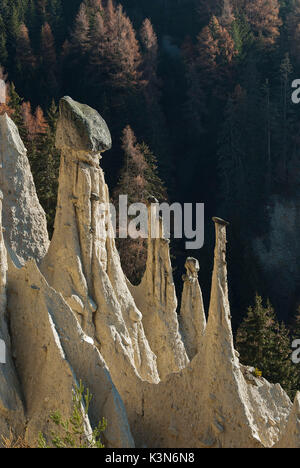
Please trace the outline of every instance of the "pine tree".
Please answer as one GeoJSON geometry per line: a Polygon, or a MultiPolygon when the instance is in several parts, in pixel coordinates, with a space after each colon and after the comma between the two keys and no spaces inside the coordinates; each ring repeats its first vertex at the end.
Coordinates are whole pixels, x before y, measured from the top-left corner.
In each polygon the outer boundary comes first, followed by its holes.
{"type": "Polygon", "coordinates": [[[27,136],[30,141],[33,141],[36,136],[35,129],[35,119],[31,109],[31,103],[29,102],[23,102],[22,105],[22,116],[24,124],[25,127],[27,132],[27,136]]]}
{"type": "Polygon", "coordinates": [[[203,72],[207,76],[211,74],[215,71],[217,64],[217,57],[220,52],[218,47],[218,43],[216,38],[214,37],[210,26],[205,26],[198,36],[197,41],[197,52],[198,54],[197,61],[203,72]]]}
{"type": "Polygon", "coordinates": [[[237,85],[234,91],[228,100],[222,125],[220,130],[218,148],[218,163],[222,197],[220,201],[225,216],[229,217],[234,225],[240,229],[246,237],[250,236],[249,227],[253,228],[251,235],[258,235],[259,226],[254,221],[265,215],[264,208],[266,189],[266,177],[268,173],[267,146],[265,102],[265,96],[260,83],[260,77],[257,70],[255,59],[249,61],[241,85],[237,85]],[[247,221],[243,214],[247,213],[247,221]]]}
{"type": "Polygon", "coordinates": [[[7,41],[6,37],[5,24],[2,15],[0,15],[0,65],[1,63],[4,67],[6,65],[8,56],[7,47],[7,41]]]}
{"type": "Polygon", "coordinates": [[[5,73],[4,69],[1,65],[0,68],[0,84],[1,88],[0,93],[1,97],[0,102],[0,115],[4,115],[6,113],[10,116],[12,116],[13,112],[13,110],[9,105],[8,106],[10,97],[8,91],[7,75],[5,73]]]}
{"type": "Polygon", "coordinates": [[[286,40],[288,44],[291,56],[297,67],[300,67],[300,60],[299,55],[300,49],[299,45],[300,35],[300,0],[292,0],[289,4],[288,13],[284,24],[287,34],[286,40]]]}
{"type": "Polygon", "coordinates": [[[14,83],[10,83],[8,87],[9,97],[9,106],[12,110],[13,111],[12,118],[14,122],[17,126],[19,130],[20,135],[24,143],[26,144],[27,138],[27,132],[24,124],[23,117],[22,107],[23,99],[18,94],[15,87],[14,83]]]}
{"type": "Polygon", "coordinates": [[[279,12],[280,8],[278,0],[247,0],[245,3],[245,13],[249,21],[258,40],[265,46],[273,45],[280,34],[279,29],[282,24],[282,22],[279,16],[279,12]]]}
{"type": "Polygon", "coordinates": [[[293,70],[289,56],[288,52],[281,63],[280,70],[281,85],[282,107],[281,105],[282,111],[282,142],[282,150],[283,172],[283,180],[287,181],[288,177],[288,164],[287,160],[288,150],[288,142],[289,120],[288,110],[290,107],[290,89],[289,91],[291,77],[293,70]]]}
{"type": "Polygon", "coordinates": [[[40,43],[40,36],[41,24],[43,24],[40,20],[37,9],[37,4],[35,0],[29,0],[27,9],[25,13],[24,23],[25,23],[28,28],[29,32],[30,30],[31,43],[34,50],[38,50],[40,43]]]}
{"type": "Polygon", "coordinates": [[[41,49],[43,60],[44,63],[47,68],[54,69],[56,65],[56,58],[55,43],[54,39],[50,25],[46,22],[42,27],[41,34],[41,49]]]}
{"type": "Polygon", "coordinates": [[[230,28],[235,18],[232,5],[230,0],[224,0],[223,3],[222,11],[220,16],[219,19],[221,25],[226,28],[230,28]]]}
{"type": "MultiPolygon", "coordinates": [[[[165,187],[158,175],[156,158],[150,150],[148,146],[143,143],[138,144],[133,131],[129,125],[123,130],[122,146],[125,156],[124,166],[122,170],[119,182],[114,192],[113,197],[116,206],[118,206],[118,199],[120,195],[128,195],[128,204],[145,202],[149,195],[153,195],[160,201],[164,201],[168,198],[165,187]]],[[[131,282],[135,284],[139,283],[142,277],[145,268],[147,256],[147,244],[146,240],[141,238],[137,239],[126,238],[128,239],[118,239],[117,242],[122,263],[125,273],[131,282]]]]}
{"type": "Polygon", "coordinates": [[[153,28],[151,21],[147,17],[143,23],[140,31],[140,35],[143,47],[143,66],[144,78],[152,90],[156,88],[159,83],[157,75],[158,59],[158,43],[157,36],[153,28]]]}
{"type": "Polygon", "coordinates": [[[47,11],[47,18],[53,32],[57,43],[60,44],[62,43],[64,36],[64,18],[62,0],[48,0],[47,11]]]}
{"type": "Polygon", "coordinates": [[[140,68],[141,62],[141,55],[139,45],[131,22],[124,12],[121,4],[115,7],[112,0],[108,0],[107,5],[104,11],[105,24],[106,28],[106,41],[103,53],[105,59],[104,66],[108,67],[108,73],[110,84],[114,87],[121,89],[128,89],[133,88],[139,84],[141,76],[140,68]]]}
{"type": "Polygon", "coordinates": [[[240,359],[243,364],[252,366],[262,372],[263,377],[273,383],[280,383],[292,398],[297,390],[297,375],[295,367],[291,361],[291,343],[288,331],[284,325],[278,323],[274,310],[268,301],[265,307],[261,297],[257,295],[255,299],[255,303],[253,307],[249,307],[248,312],[238,331],[236,340],[237,348],[240,354],[240,359]]]}
{"type": "Polygon", "coordinates": [[[146,168],[146,162],[144,156],[139,149],[136,138],[133,131],[129,125],[123,130],[122,143],[122,148],[125,154],[125,163],[123,168],[118,186],[117,193],[127,195],[129,203],[135,203],[137,200],[142,201],[146,199],[146,181],[144,175],[146,168]]]}
{"type": "Polygon", "coordinates": [[[213,16],[211,20],[209,25],[212,36],[217,45],[218,54],[217,55],[217,64],[230,64],[236,54],[235,45],[234,47],[234,42],[227,28],[222,26],[219,20],[214,16],[213,16]]]}
{"type": "Polygon", "coordinates": [[[159,56],[158,39],[150,20],[147,17],[144,21],[140,30],[140,35],[142,46],[142,63],[141,67],[142,73],[142,88],[145,101],[145,114],[143,134],[145,139],[160,157],[161,161],[161,173],[165,172],[169,175],[171,163],[169,156],[170,151],[168,142],[169,138],[165,118],[163,114],[161,103],[161,95],[162,81],[158,74],[159,56]]]}
{"type": "Polygon", "coordinates": [[[237,53],[234,41],[227,29],[221,25],[217,17],[213,16],[208,25],[203,28],[197,38],[197,42],[195,47],[185,45],[184,55],[186,68],[186,75],[188,86],[187,95],[186,114],[189,124],[189,129],[192,134],[203,132],[204,128],[203,122],[207,116],[208,109],[215,104],[216,98],[218,101],[218,106],[220,106],[220,100],[226,99],[226,95],[230,86],[233,69],[234,59],[237,53]]]}
{"type": "MultiPolygon", "coordinates": [[[[291,333],[293,341],[296,340],[300,340],[300,306],[298,306],[297,310],[292,322],[291,329],[291,333]]],[[[300,368],[299,370],[299,389],[300,387],[300,368]]]]}
{"type": "Polygon", "coordinates": [[[235,18],[231,25],[231,35],[235,45],[235,49],[237,53],[237,60],[242,63],[247,57],[247,55],[252,48],[254,39],[252,31],[248,21],[244,13],[236,13],[235,18]]]}
{"type": "Polygon", "coordinates": [[[10,10],[9,16],[7,20],[7,24],[6,28],[7,34],[7,47],[9,63],[13,68],[13,65],[16,53],[16,46],[19,33],[20,23],[18,11],[15,5],[14,4],[10,10]]]}
{"type": "Polygon", "coordinates": [[[74,58],[79,57],[87,53],[89,49],[89,22],[87,14],[86,7],[83,2],[81,5],[75,21],[75,26],[73,31],[71,35],[71,43],[70,41],[71,52],[74,58]]]}
{"type": "Polygon", "coordinates": [[[184,116],[186,121],[189,135],[192,136],[197,132],[199,134],[203,132],[203,124],[202,119],[207,112],[206,105],[206,98],[204,90],[204,87],[199,78],[199,71],[196,50],[191,38],[192,37],[187,36],[182,46],[182,54],[186,72],[187,90],[187,100],[185,106],[185,112],[184,116]]]}
{"type": "Polygon", "coordinates": [[[9,3],[8,5],[9,0],[2,0],[1,4],[0,5],[0,13],[4,20],[6,21],[8,19],[10,10],[9,3]]]}
{"type": "Polygon", "coordinates": [[[21,75],[29,75],[29,78],[32,79],[32,75],[35,67],[36,67],[36,58],[33,53],[31,46],[28,29],[23,22],[20,26],[16,47],[16,54],[18,63],[19,73],[21,75]]]}
{"type": "Polygon", "coordinates": [[[49,234],[52,235],[53,231],[56,210],[58,186],[58,181],[60,157],[60,153],[55,146],[55,136],[58,117],[58,108],[56,105],[53,99],[47,113],[46,121],[42,122],[42,127],[40,124],[40,133],[42,130],[42,137],[39,149],[41,155],[40,157],[41,163],[38,175],[40,179],[38,194],[42,205],[46,213],[49,234]]]}
{"type": "Polygon", "coordinates": [[[40,18],[40,22],[43,23],[46,21],[46,12],[47,0],[36,0],[36,4],[37,12],[40,18]]]}
{"type": "Polygon", "coordinates": [[[103,16],[101,13],[97,12],[94,17],[93,25],[92,25],[90,33],[90,47],[89,62],[92,70],[96,77],[95,81],[96,85],[101,85],[98,80],[100,79],[103,72],[105,58],[105,54],[104,47],[106,31],[105,29],[103,16]]]}
{"type": "Polygon", "coordinates": [[[28,136],[27,144],[28,150],[28,155],[36,187],[39,200],[46,213],[50,237],[52,235],[55,215],[58,185],[59,161],[60,160],[59,153],[55,147],[55,137],[56,125],[58,117],[58,109],[53,99],[45,118],[42,110],[38,105],[33,116],[30,103],[23,103],[22,109],[24,122],[28,136]]]}
{"type": "Polygon", "coordinates": [[[210,21],[209,25],[204,28],[198,36],[197,47],[197,62],[199,69],[199,78],[207,84],[211,80],[222,82],[225,76],[229,71],[234,58],[237,54],[234,41],[227,29],[221,25],[217,17],[213,16],[210,21]]]}
{"type": "MultiPolygon", "coordinates": [[[[41,89],[41,96],[45,95],[51,97],[58,97],[58,93],[59,87],[57,76],[57,60],[55,47],[55,43],[51,28],[49,23],[45,23],[42,27],[41,34],[41,81],[40,85],[41,89]]],[[[43,102],[47,102],[49,98],[48,99],[43,102]]]]}
{"type": "Polygon", "coordinates": [[[67,86],[68,92],[74,97],[87,102],[89,96],[93,96],[97,101],[97,97],[92,88],[91,82],[94,78],[93,73],[88,67],[89,63],[90,41],[90,24],[86,6],[84,2],[80,6],[79,11],[75,19],[74,27],[70,35],[70,39],[66,39],[63,45],[62,54],[63,70],[62,74],[67,86]],[[82,70],[80,74],[78,74],[78,70],[82,70]]]}
{"type": "Polygon", "coordinates": [[[230,206],[236,216],[242,217],[242,213],[245,212],[245,195],[246,173],[247,169],[246,165],[247,161],[243,137],[241,133],[241,128],[245,123],[245,114],[247,111],[247,96],[245,91],[238,85],[233,94],[229,99],[225,111],[223,128],[220,138],[219,160],[218,165],[221,183],[223,202],[228,208],[225,208],[226,212],[230,206]]]}

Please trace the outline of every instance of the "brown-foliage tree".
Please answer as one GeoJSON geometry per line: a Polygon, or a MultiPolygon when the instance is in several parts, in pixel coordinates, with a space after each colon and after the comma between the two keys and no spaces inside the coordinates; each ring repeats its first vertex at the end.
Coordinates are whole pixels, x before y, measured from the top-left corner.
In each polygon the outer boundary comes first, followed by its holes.
{"type": "Polygon", "coordinates": [[[57,61],[55,46],[55,42],[52,31],[50,26],[47,22],[42,26],[41,35],[41,48],[42,56],[44,64],[48,69],[49,72],[49,69],[54,71],[57,61]]]}
{"type": "Polygon", "coordinates": [[[167,145],[167,133],[165,120],[160,103],[162,82],[158,75],[158,68],[159,54],[158,39],[151,22],[147,17],[144,21],[140,30],[140,36],[142,47],[142,71],[143,93],[145,97],[145,123],[147,124],[147,128],[145,131],[145,137],[158,152],[160,155],[164,155],[168,150],[167,145]]]}
{"type": "MultiPolygon", "coordinates": [[[[119,182],[113,195],[113,199],[117,208],[120,195],[127,195],[129,204],[134,203],[145,202],[146,198],[151,194],[161,201],[167,200],[167,194],[164,185],[157,174],[157,166],[156,159],[145,144],[138,144],[134,133],[129,125],[123,131],[122,143],[125,159],[119,182]]],[[[117,243],[123,268],[125,273],[129,279],[135,284],[139,283],[145,270],[147,255],[147,241],[142,238],[134,239],[128,238],[126,239],[119,239],[117,243]]]]}
{"type": "Polygon", "coordinates": [[[291,55],[294,60],[299,67],[300,63],[300,0],[294,0],[292,9],[290,13],[287,18],[287,23],[288,37],[290,44],[291,55]]]}
{"type": "Polygon", "coordinates": [[[89,44],[89,23],[85,4],[82,3],[75,21],[75,27],[73,32],[71,36],[71,42],[74,52],[82,53],[87,51],[89,44]]]}
{"type": "Polygon", "coordinates": [[[223,98],[225,89],[230,85],[234,58],[237,53],[235,48],[235,44],[227,28],[221,25],[217,17],[213,15],[208,26],[204,27],[198,36],[195,48],[191,41],[187,40],[184,45],[183,51],[186,68],[186,75],[188,84],[186,114],[191,123],[191,130],[195,129],[195,124],[200,131],[202,126],[201,122],[206,111],[207,107],[207,97],[206,88],[212,90],[212,95],[223,98]]]}
{"type": "Polygon", "coordinates": [[[33,53],[31,46],[28,29],[24,23],[22,23],[19,30],[19,34],[17,39],[16,50],[17,57],[19,65],[21,68],[23,73],[27,73],[31,70],[36,66],[36,58],[33,53]]]}
{"type": "Polygon", "coordinates": [[[121,4],[115,7],[112,0],[108,0],[107,6],[105,10],[105,17],[106,33],[107,39],[104,54],[109,67],[109,76],[114,86],[121,88],[126,88],[135,86],[139,83],[141,76],[140,68],[141,62],[141,55],[139,45],[131,21],[124,12],[121,4]]]}
{"type": "Polygon", "coordinates": [[[140,31],[140,35],[143,47],[143,76],[146,81],[148,89],[155,92],[160,83],[157,76],[158,58],[158,43],[157,36],[155,32],[152,24],[150,20],[146,18],[143,23],[140,31]]]}
{"type": "Polygon", "coordinates": [[[99,85],[106,85],[121,89],[129,89],[139,84],[141,77],[140,67],[141,63],[141,55],[139,45],[131,22],[124,12],[121,5],[115,6],[112,0],[108,0],[106,7],[103,8],[101,2],[97,1],[89,9],[92,20],[90,26],[86,14],[86,7],[81,5],[80,22],[80,27],[76,27],[72,36],[74,42],[78,36],[82,38],[77,42],[83,51],[87,50],[89,44],[90,53],[89,58],[91,74],[95,74],[90,78],[99,85]]]}
{"type": "Polygon", "coordinates": [[[247,0],[245,3],[245,12],[249,22],[250,23],[255,34],[264,46],[273,45],[280,34],[279,29],[282,24],[279,14],[280,6],[278,0],[247,0]]]}
{"type": "Polygon", "coordinates": [[[54,96],[58,97],[58,88],[59,90],[58,76],[57,59],[55,47],[55,42],[50,24],[46,22],[42,27],[41,34],[41,84],[40,82],[41,90],[41,94],[46,92],[48,96],[54,96]]]}

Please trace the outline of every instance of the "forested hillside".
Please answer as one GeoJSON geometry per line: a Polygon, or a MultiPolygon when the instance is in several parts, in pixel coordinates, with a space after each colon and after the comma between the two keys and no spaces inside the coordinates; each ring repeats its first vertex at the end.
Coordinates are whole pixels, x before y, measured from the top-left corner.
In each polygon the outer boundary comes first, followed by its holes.
{"type": "MultiPolygon", "coordinates": [[[[300,253],[297,229],[299,224],[300,186],[300,109],[291,100],[291,82],[300,76],[300,0],[118,0],[0,0],[0,62],[3,76],[9,85],[9,97],[0,110],[9,112],[18,125],[27,147],[40,199],[47,212],[50,231],[53,225],[59,156],[54,147],[54,133],[57,114],[56,104],[62,95],[68,95],[97,109],[106,120],[113,136],[113,148],[104,158],[102,162],[111,191],[115,196],[122,191],[122,182],[137,188],[131,192],[137,197],[157,188],[156,196],[180,202],[204,202],[206,206],[206,245],[200,252],[185,252],[180,243],[173,243],[177,281],[180,286],[183,262],[188,253],[199,258],[201,266],[200,278],[206,303],[208,299],[212,252],[212,215],[222,216],[230,221],[229,242],[229,274],[234,325],[239,324],[256,293],[270,300],[280,318],[291,321],[300,303],[300,274],[297,269],[300,253]]],[[[143,269],[144,247],[139,244],[137,254],[132,246],[123,250],[123,262],[127,265],[139,265],[125,256],[136,255],[143,269]]],[[[134,268],[133,280],[140,275],[134,268]]]]}

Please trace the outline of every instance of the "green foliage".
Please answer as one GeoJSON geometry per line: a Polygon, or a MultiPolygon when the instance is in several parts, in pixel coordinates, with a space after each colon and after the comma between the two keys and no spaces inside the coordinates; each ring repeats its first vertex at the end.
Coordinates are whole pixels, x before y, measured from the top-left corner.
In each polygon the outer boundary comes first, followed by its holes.
{"type": "MultiPolygon", "coordinates": [[[[123,128],[130,123],[140,142],[145,141],[157,157],[157,174],[164,180],[171,198],[180,201],[204,201],[210,213],[219,213],[230,220],[235,244],[231,255],[230,278],[233,294],[231,298],[234,318],[239,322],[241,311],[247,306],[265,273],[258,271],[252,247],[254,239],[268,233],[267,214],[275,195],[298,197],[300,181],[299,133],[299,116],[290,99],[290,81],[300,73],[300,15],[299,0],[279,0],[280,12],[276,0],[259,1],[175,0],[117,0],[113,3],[123,5],[126,16],[119,14],[102,25],[96,14],[98,2],[91,0],[0,0],[0,64],[4,65],[10,82],[14,82],[19,93],[35,109],[39,104],[45,113],[53,98],[57,101],[61,95],[68,95],[97,109],[108,123],[114,142],[113,149],[101,160],[110,189],[114,190],[123,173],[123,152],[119,143],[123,128]],[[158,41],[147,56],[135,38],[141,39],[137,33],[145,18],[150,18],[158,41]],[[22,22],[27,26],[34,64],[32,71],[20,57],[26,53],[17,40],[22,22]],[[54,37],[53,48],[47,40],[42,46],[41,31],[47,21],[54,37]],[[87,5],[87,22],[82,17],[81,28],[75,20],[82,4],[87,5]],[[128,65],[134,56],[136,66],[130,71],[134,79],[126,81],[128,65]],[[150,85],[144,82],[151,63],[155,65],[150,85]],[[197,41],[200,32],[209,24],[212,32],[201,37],[205,40],[197,41]],[[188,61],[180,51],[185,42],[189,42],[188,61]],[[49,63],[49,48],[53,61],[49,63]],[[239,97],[236,92],[239,87],[242,91],[239,97]],[[106,33],[109,23],[112,31],[106,33]]],[[[39,141],[27,141],[18,103],[10,105],[16,110],[13,116],[26,145],[41,202],[46,211],[50,233],[53,226],[56,198],[59,155],[55,150],[52,130],[41,136],[39,141]]],[[[269,286],[265,286],[265,296],[271,297],[279,314],[286,318],[293,298],[278,304],[278,296],[269,286]]],[[[208,241],[201,252],[202,258],[211,259],[212,249],[208,241]]],[[[202,261],[203,281],[210,273],[210,261],[202,261]]],[[[208,281],[203,294],[209,299],[208,281]]],[[[107,2],[103,0],[102,19],[107,2]]],[[[290,298],[298,293],[291,290],[290,298]]]]}
{"type": "Polygon", "coordinates": [[[41,204],[45,211],[47,219],[49,233],[51,238],[53,231],[56,209],[58,186],[58,181],[60,157],[60,153],[55,146],[55,139],[56,125],[58,117],[58,109],[54,100],[53,100],[47,113],[46,119],[48,126],[45,133],[36,135],[35,139],[31,145],[31,151],[29,155],[38,196],[41,204]]]}
{"type": "Polygon", "coordinates": [[[253,35],[247,19],[244,14],[237,14],[231,26],[231,34],[235,44],[235,47],[238,53],[237,58],[239,62],[243,62],[247,56],[250,50],[254,40],[253,35]]]}
{"type": "Polygon", "coordinates": [[[42,433],[39,433],[38,440],[38,448],[104,448],[101,439],[107,425],[106,421],[103,419],[87,438],[86,434],[85,419],[87,416],[92,396],[87,388],[86,392],[81,380],[80,383],[73,391],[73,411],[71,416],[68,420],[64,420],[60,412],[56,411],[51,414],[50,418],[57,428],[57,432],[52,431],[51,446],[48,446],[45,438],[42,433]]]}
{"type": "MultiPolygon", "coordinates": [[[[167,193],[165,185],[158,175],[157,159],[145,143],[137,143],[136,138],[131,128],[128,125],[123,132],[123,148],[125,155],[124,164],[118,184],[113,194],[113,198],[116,208],[118,207],[118,196],[123,195],[128,195],[128,203],[134,203],[145,202],[149,196],[153,196],[162,202],[167,200],[167,193]]],[[[131,282],[136,285],[141,281],[146,266],[147,254],[147,240],[142,238],[136,239],[129,238],[125,239],[117,239],[117,245],[120,255],[122,266],[126,275],[131,282]]]]}
{"type": "Polygon", "coordinates": [[[25,144],[26,144],[27,138],[27,133],[25,128],[23,119],[22,114],[22,108],[23,98],[20,97],[16,90],[14,83],[11,83],[9,87],[9,106],[12,110],[13,111],[12,118],[14,122],[17,126],[19,130],[20,135],[25,144]]]}
{"type": "Polygon", "coordinates": [[[253,366],[258,371],[256,376],[261,372],[264,378],[273,383],[280,383],[292,399],[296,392],[299,388],[299,377],[296,367],[291,360],[291,352],[292,352],[290,335],[284,324],[278,322],[275,312],[268,300],[265,306],[261,297],[256,295],[254,306],[248,308],[248,312],[237,333],[236,343],[242,364],[253,366]]]}
{"type": "Polygon", "coordinates": [[[0,62],[2,66],[5,65],[6,65],[8,56],[7,47],[7,38],[5,28],[5,24],[2,16],[0,13],[0,62]]]}
{"type": "Polygon", "coordinates": [[[58,117],[58,108],[54,100],[52,100],[45,119],[41,110],[38,115],[32,116],[36,121],[36,128],[31,134],[25,124],[22,107],[23,99],[18,95],[13,82],[9,88],[9,106],[12,110],[12,118],[19,130],[20,135],[24,143],[26,148],[39,200],[46,213],[49,234],[52,235],[55,217],[57,197],[60,154],[55,145],[55,139],[56,125],[58,117]]]}
{"type": "Polygon", "coordinates": [[[160,201],[166,201],[168,197],[167,194],[167,190],[165,184],[159,175],[158,160],[157,158],[150,149],[148,145],[147,146],[144,142],[138,145],[139,150],[144,156],[145,160],[147,164],[145,171],[145,178],[147,182],[147,192],[156,198],[160,201]]]}
{"type": "Polygon", "coordinates": [[[297,312],[293,322],[292,329],[291,331],[294,339],[300,339],[300,305],[297,309],[297,312]]]}

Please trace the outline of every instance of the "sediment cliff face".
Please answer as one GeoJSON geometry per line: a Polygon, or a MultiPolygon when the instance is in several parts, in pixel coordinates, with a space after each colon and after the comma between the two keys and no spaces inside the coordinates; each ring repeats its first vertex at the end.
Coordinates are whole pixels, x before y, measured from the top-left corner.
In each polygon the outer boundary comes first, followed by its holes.
{"type": "Polygon", "coordinates": [[[30,258],[34,258],[37,262],[44,256],[47,251],[49,244],[47,229],[46,217],[37,197],[36,191],[27,156],[27,151],[19,135],[18,129],[11,119],[6,114],[0,117],[0,160],[1,168],[0,172],[1,184],[1,189],[3,193],[3,202],[2,223],[4,230],[4,236],[7,247],[14,253],[19,261],[23,264],[30,258]]]}
{"type": "Polygon", "coordinates": [[[162,219],[159,217],[157,200],[149,198],[148,203],[148,231],[150,234],[152,229],[157,235],[157,238],[148,238],[148,257],[145,273],[140,285],[136,287],[131,287],[132,293],[137,305],[142,312],[143,322],[150,345],[157,357],[157,363],[159,374],[162,379],[172,372],[177,372],[186,367],[189,361],[182,339],[179,333],[179,326],[177,314],[177,300],[172,271],[169,249],[169,241],[164,236],[162,219]]]}
{"type": "Polygon", "coordinates": [[[198,279],[198,273],[200,269],[198,260],[192,258],[188,258],[185,265],[186,273],[182,278],[184,283],[181,303],[180,318],[180,329],[187,352],[190,359],[193,359],[200,350],[206,327],[206,319],[202,294],[198,279]]]}
{"type": "Polygon", "coordinates": [[[8,330],[7,315],[7,271],[8,267],[7,262],[7,254],[3,239],[1,218],[2,212],[2,203],[3,195],[0,191],[0,339],[5,345],[5,363],[0,363],[0,434],[5,437],[9,437],[11,428],[14,428],[16,432],[22,431],[25,425],[25,419],[23,407],[21,388],[19,384],[12,357],[12,353],[11,342],[8,330]]]}
{"type": "MultiPolygon", "coordinates": [[[[209,314],[207,324],[197,274],[200,267],[195,259],[187,259],[179,324],[168,242],[164,237],[161,219],[156,215],[157,239],[148,239],[148,257],[145,275],[139,287],[132,286],[124,275],[113,237],[108,189],[99,162],[102,152],[111,148],[111,137],[106,124],[97,112],[66,97],[61,100],[56,143],[61,152],[58,201],[53,238],[49,246],[44,222],[45,218],[37,199],[25,150],[13,122],[6,116],[0,118],[2,161],[9,161],[1,167],[0,189],[5,193],[3,201],[7,215],[5,234],[5,246],[0,232],[0,335],[7,344],[8,364],[0,364],[0,433],[6,433],[10,428],[34,446],[39,430],[49,437],[52,427],[47,421],[50,413],[59,409],[66,418],[72,409],[72,389],[81,380],[94,396],[86,423],[87,432],[104,416],[108,422],[104,443],[110,447],[248,447],[299,446],[299,394],[293,405],[281,387],[254,376],[251,369],[240,365],[233,343],[228,296],[226,257],[226,223],[215,217],[216,245],[209,314]]],[[[149,224],[151,210],[156,208],[156,201],[149,199],[149,224]]]]}

